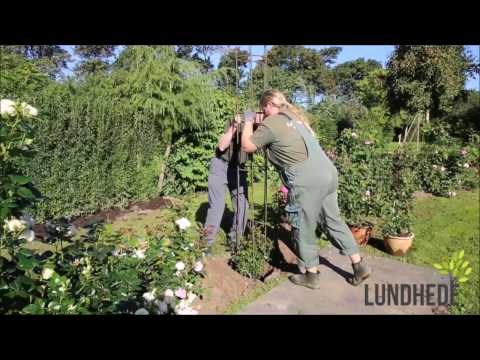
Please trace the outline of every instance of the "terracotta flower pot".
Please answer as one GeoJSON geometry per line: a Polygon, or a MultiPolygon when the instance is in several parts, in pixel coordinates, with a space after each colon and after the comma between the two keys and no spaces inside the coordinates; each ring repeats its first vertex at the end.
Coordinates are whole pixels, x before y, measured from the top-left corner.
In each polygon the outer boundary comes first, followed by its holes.
{"type": "Polygon", "coordinates": [[[385,246],[390,253],[395,256],[402,256],[406,254],[411,246],[415,235],[412,233],[408,236],[396,236],[388,235],[384,237],[384,242],[385,246]]]}
{"type": "Polygon", "coordinates": [[[374,227],[370,225],[361,227],[353,226],[349,225],[349,227],[356,241],[359,246],[366,246],[370,238],[373,228],[374,227]]]}

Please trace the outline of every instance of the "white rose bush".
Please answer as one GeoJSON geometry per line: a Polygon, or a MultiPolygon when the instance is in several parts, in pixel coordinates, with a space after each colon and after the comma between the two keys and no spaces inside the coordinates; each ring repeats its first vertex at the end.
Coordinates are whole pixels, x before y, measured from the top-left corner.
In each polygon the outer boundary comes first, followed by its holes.
{"type": "Polygon", "coordinates": [[[40,262],[33,252],[23,246],[35,240],[35,233],[33,229],[35,222],[33,218],[26,213],[26,209],[35,203],[38,193],[29,177],[25,175],[27,172],[24,166],[25,160],[32,154],[33,130],[38,110],[29,104],[8,99],[0,99],[0,106],[0,290],[0,313],[8,313],[9,300],[3,300],[10,296],[13,303],[18,298],[23,299],[31,297],[28,290],[35,289],[37,283],[35,279],[42,280],[42,271],[37,268],[40,262]],[[25,280],[12,289],[9,284],[14,283],[19,276],[25,280]]]}
{"type": "MultiPolygon", "coordinates": [[[[44,314],[115,314],[119,313],[137,315],[196,315],[199,309],[193,304],[202,292],[200,280],[203,276],[204,266],[202,258],[203,249],[195,245],[195,231],[180,230],[172,218],[172,226],[154,231],[149,231],[147,236],[135,236],[116,233],[108,227],[100,227],[92,239],[95,243],[94,247],[77,242],[71,242],[67,248],[61,249],[46,258],[17,245],[17,258],[18,271],[15,276],[21,275],[29,279],[29,290],[25,292],[22,307],[7,310],[8,304],[1,304],[0,312],[5,313],[44,314]]],[[[27,215],[17,218],[8,218],[2,229],[10,234],[15,234],[24,245],[29,242],[28,232],[35,223],[32,217],[27,215]]],[[[21,297],[17,290],[10,288],[1,295],[21,297]]],[[[66,224],[51,223],[51,228],[59,228],[58,234],[64,234],[62,227],[67,228],[66,224]]]]}
{"type": "Polygon", "coordinates": [[[36,241],[35,220],[26,210],[35,207],[38,192],[22,167],[23,159],[32,150],[34,125],[39,112],[35,107],[22,101],[1,99],[0,106],[0,308],[0,314],[140,314],[144,315],[195,314],[198,310],[193,308],[193,302],[201,293],[200,281],[203,267],[201,261],[203,249],[196,245],[197,234],[186,217],[176,215],[166,226],[155,231],[148,231],[146,236],[113,232],[107,225],[95,224],[87,235],[79,235],[67,218],[46,222],[47,239],[53,251],[41,252],[30,250],[29,244],[36,241]]]}

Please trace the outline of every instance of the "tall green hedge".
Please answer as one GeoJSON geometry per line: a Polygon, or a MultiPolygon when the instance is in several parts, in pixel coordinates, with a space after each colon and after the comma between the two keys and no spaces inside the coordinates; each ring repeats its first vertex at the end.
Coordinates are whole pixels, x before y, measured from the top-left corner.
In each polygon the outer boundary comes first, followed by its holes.
{"type": "Polygon", "coordinates": [[[124,205],[133,199],[144,199],[154,195],[162,150],[161,136],[158,132],[152,131],[151,120],[147,117],[135,112],[125,103],[110,97],[108,89],[93,89],[87,85],[89,91],[73,85],[67,86],[55,84],[46,90],[38,104],[41,110],[41,119],[37,124],[35,139],[37,154],[30,165],[28,172],[44,196],[44,200],[37,209],[37,214],[40,218],[78,215],[94,211],[98,209],[124,205]]]}

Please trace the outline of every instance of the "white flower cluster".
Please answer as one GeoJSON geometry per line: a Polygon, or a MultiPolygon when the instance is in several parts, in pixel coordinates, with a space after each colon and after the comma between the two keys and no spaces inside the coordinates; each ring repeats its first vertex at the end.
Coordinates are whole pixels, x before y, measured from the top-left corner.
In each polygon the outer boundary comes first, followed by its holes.
{"type": "Polygon", "coordinates": [[[35,237],[35,232],[31,229],[35,224],[34,219],[28,215],[24,215],[19,219],[13,217],[9,220],[5,220],[4,230],[12,233],[17,234],[21,232],[18,237],[20,239],[24,239],[29,242],[33,241],[35,237]]]}
{"type": "MultiPolygon", "coordinates": [[[[169,313],[169,309],[172,308],[175,302],[175,296],[179,297],[181,300],[174,308],[175,313],[179,315],[191,315],[198,314],[198,311],[191,308],[191,305],[197,296],[197,295],[192,292],[187,293],[185,289],[179,288],[174,292],[170,289],[166,290],[163,295],[163,300],[157,299],[156,293],[156,289],[143,294],[147,307],[151,309],[152,313],[160,315],[169,313]]],[[[135,315],[147,315],[151,313],[145,308],[139,308],[135,313],[135,315]]]]}
{"type": "Polygon", "coordinates": [[[135,250],[133,255],[132,256],[133,258],[144,259],[145,257],[145,250],[135,250]]]}
{"type": "Polygon", "coordinates": [[[18,114],[27,117],[33,117],[38,115],[38,110],[35,108],[24,102],[20,103],[20,104],[11,100],[7,99],[2,99],[0,102],[0,116],[4,117],[9,116],[13,117],[18,114]]]}
{"type": "Polygon", "coordinates": [[[175,222],[176,224],[180,229],[181,230],[186,230],[189,226],[190,228],[191,224],[188,219],[184,218],[181,218],[175,222]]]}
{"type": "Polygon", "coordinates": [[[191,306],[197,295],[192,292],[188,292],[186,298],[181,300],[180,301],[176,306],[175,309],[175,313],[178,315],[197,315],[198,311],[192,308],[191,306]]]}

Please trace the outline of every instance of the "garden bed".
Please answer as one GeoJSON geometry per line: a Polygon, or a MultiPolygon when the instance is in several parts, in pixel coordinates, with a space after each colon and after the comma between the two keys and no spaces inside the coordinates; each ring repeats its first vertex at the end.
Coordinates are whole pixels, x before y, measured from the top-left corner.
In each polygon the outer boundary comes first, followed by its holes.
{"type": "MultiPolygon", "coordinates": [[[[170,197],[159,197],[146,201],[138,201],[131,204],[125,209],[114,208],[101,210],[93,214],[74,218],[69,222],[77,228],[85,227],[94,222],[113,222],[116,220],[137,215],[143,215],[150,211],[172,206],[179,201],[170,197]]],[[[47,235],[45,224],[36,224],[33,228],[37,238],[45,239],[47,235]]]]}

